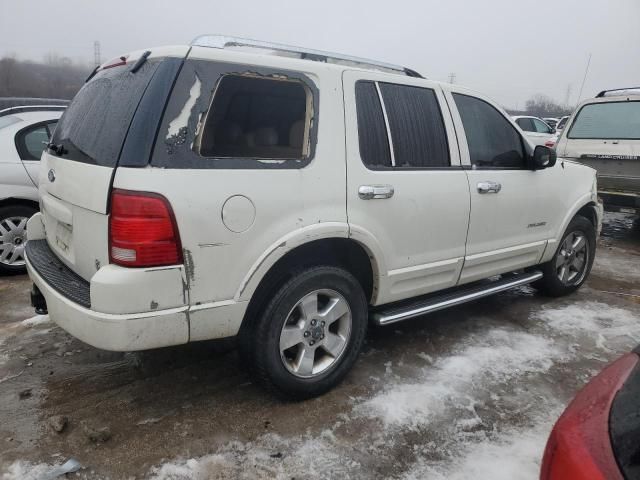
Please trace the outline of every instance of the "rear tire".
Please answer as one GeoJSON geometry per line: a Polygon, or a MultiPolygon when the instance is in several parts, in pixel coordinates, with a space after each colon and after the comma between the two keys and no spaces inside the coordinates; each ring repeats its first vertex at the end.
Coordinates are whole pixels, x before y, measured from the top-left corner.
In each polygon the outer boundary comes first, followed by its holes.
{"type": "Polygon", "coordinates": [[[0,207],[0,273],[5,274],[15,274],[24,273],[26,269],[24,257],[24,248],[26,240],[26,223],[29,218],[38,211],[37,209],[24,205],[10,205],[8,206],[0,207]]]}
{"type": "Polygon", "coordinates": [[[244,333],[242,353],[250,372],[260,384],[281,398],[299,400],[321,395],[340,383],[356,361],[363,343],[368,324],[368,306],[362,287],[353,275],[341,268],[330,266],[318,266],[301,271],[279,288],[264,310],[244,333]]]}
{"type": "Polygon", "coordinates": [[[533,286],[545,295],[556,297],[567,295],[577,290],[585,281],[591,270],[595,256],[596,246],[596,231],[592,223],[584,217],[578,215],[572,219],[566,230],[554,255],[550,261],[540,266],[543,273],[543,278],[533,283],[533,286]]]}

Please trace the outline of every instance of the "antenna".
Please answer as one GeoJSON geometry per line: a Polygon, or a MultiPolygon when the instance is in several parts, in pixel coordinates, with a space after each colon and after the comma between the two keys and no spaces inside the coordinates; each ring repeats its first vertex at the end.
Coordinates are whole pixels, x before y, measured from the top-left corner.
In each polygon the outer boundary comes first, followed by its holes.
{"type": "Polygon", "coordinates": [[[457,73],[453,72],[449,74],[449,76],[448,83],[453,84],[455,83],[456,78],[456,74],[457,73]]]}
{"type": "Polygon", "coordinates": [[[102,64],[101,59],[101,48],[100,41],[95,40],[97,41],[94,41],[94,66],[97,67],[102,64]]]}
{"type": "Polygon", "coordinates": [[[578,103],[579,103],[582,97],[583,88],[586,80],[589,68],[592,55],[590,52],[588,59],[588,61],[586,67],[585,72],[580,90],[578,98],[578,103]]]}

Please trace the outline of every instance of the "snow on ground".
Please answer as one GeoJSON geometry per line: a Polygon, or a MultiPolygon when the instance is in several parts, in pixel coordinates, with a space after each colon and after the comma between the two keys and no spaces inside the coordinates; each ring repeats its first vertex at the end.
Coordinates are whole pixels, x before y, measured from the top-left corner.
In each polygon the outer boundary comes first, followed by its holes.
{"type": "Polygon", "coordinates": [[[25,326],[34,326],[43,324],[50,323],[50,320],[48,315],[37,315],[35,316],[30,318],[22,321],[21,324],[25,326]]]}
{"type": "MultiPolygon", "coordinates": [[[[203,457],[170,459],[148,471],[153,480],[221,479],[226,478],[251,479],[308,479],[376,477],[403,480],[425,479],[442,480],[484,479],[501,480],[532,480],[537,478],[541,458],[548,434],[566,400],[552,397],[552,370],[588,357],[598,361],[600,365],[640,343],[640,323],[636,315],[628,310],[593,301],[570,303],[560,301],[535,311],[523,323],[502,325],[478,316],[470,320],[472,328],[465,330],[446,352],[437,355],[418,352],[419,362],[404,360],[384,363],[380,377],[372,377],[371,394],[351,400],[350,411],[330,419],[327,429],[319,433],[308,432],[287,437],[271,433],[263,435],[250,442],[232,441],[203,457]],[[380,464],[391,470],[378,471],[380,464]]],[[[37,479],[51,469],[51,465],[16,462],[10,466],[2,480],[37,479]]],[[[45,315],[20,322],[24,325],[39,325],[49,320],[45,315]]],[[[589,367],[582,367],[574,374],[585,378],[595,372],[589,367]]]]}
{"type": "Polygon", "coordinates": [[[537,479],[542,453],[550,430],[565,403],[550,397],[543,387],[529,387],[529,380],[544,377],[554,366],[579,359],[584,353],[575,343],[588,342],[589,349],[612,358],[640,343],[640,322],[631,311],[596,302],[582,303],[543,308],[530,316],[526,331],[503,327],[493,327],[466,335],[449,353],[437,358],[420,355],[426,364],[397,373],[389,363],[380,388],[367,398],[354,400],[352,412],[318,437],[308,435],[285,438],[270,433],[248,443],[232,442],[206,457],[170,461],[152,470],[154,480],[171,480],[217,478],[360,478],[368,465],[375,465],[376,458],[389,455],[396,449],[409,451],[406,464],[398,460],[397,471],[390,476],[404,480],[422,479],[453,480],[475,478],[499,480],[537,479]],[[370,424],[366,435],[359,438],[340,434],[344,428],[356,427],[360,421],[370,424]],[[520,418],[514,425],[501,422],[501,417],[520,418]],[[412,432],[420,434],[420,440],[404,438],[412,432]],[[497,415],[489,419],[488,410],[497,415]]]}

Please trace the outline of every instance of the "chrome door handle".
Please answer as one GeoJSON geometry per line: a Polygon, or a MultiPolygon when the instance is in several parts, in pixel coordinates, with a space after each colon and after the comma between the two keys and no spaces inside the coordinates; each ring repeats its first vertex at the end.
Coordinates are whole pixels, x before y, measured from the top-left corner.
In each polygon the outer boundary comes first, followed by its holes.
{"type": "Polygon", "coordinates": [[[477,184],[477,189],[478,193],[483,194],[492,193],[496,193],[500,192],[501,188],[501,184],[497,182],[489,181],[484,181],[477,184]]]}
{"type": "Polygon", "coordinates": [[[394,188],[390,185],[363,185],[359,187],[358,192],[359,197],[364,200],[379,199],[386,199],[391,198],[394,194],[394,188]]]}

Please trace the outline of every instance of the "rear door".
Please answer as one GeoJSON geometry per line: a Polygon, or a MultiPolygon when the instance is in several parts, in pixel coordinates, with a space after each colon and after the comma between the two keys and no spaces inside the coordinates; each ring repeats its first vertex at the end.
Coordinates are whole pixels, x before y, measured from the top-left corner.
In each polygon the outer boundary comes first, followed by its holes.
{"type": "Polygon", "coordinates": [[[453,286],[457,283],[464,257],[469,211],[469,191],[465,173],[461,168],[454,130],[440,87],[432,82],[381,74],[346,71],[343,76],[347,143],[347,211],[351,235],[366,242],[372,241],[383,255],[385,266],[376,304],[386,303],[453,286]]]}
{"type": "MultiPolygon", "coordinates": [[[[167,59],[159,53],[149,55],[146,61],[133,68],[142,52],[120,58],[103,68],[83,86],[59,121],[51,140],[52,147],[44,152],[41,161],[39,188],[44,226],[49,246],[66,265],[88,281],[102,265],[108,263],[108,201],[113,173],[122,155],[140,154],[139,158],[126,158],[127,162],[143,166],[148,163],[151,146],[166,97],[155,96],[146,102],[141,102],[147,88],[153,94],[156,90],[151,81],[162,77],[167,71],[167,59]],[[160,112],[154,126],[153,120],[142,126],[134,124],[134,117],[141,104],[141,116],[152,120],[150,103],[160,112]],[[130,129],[135,130],[130,143],[124,144],[130,129]],[[132,143],[137,146],[129,148],[132,143]]],[[[185,56],[187,48],[179,53],[185,56]]]]}
{"type": "Polygon", "coordinates": [[[471,209],[465,261],[460,282],[465,283],[512,271],[538,263],[543,253],[548,239],[553,236],[566,212],[557,206],[564,205],[561,166],[532,172],[527,167],[527,159],[532,150],[515,127],[499,109],[489,101],[476,96],[456,87],[446,87],[449,102],[458,134],[463,164],[467,166],[471,203],[471,209]]]}
{"type": "Polygon", "coordinates": [[[557,149],[559,156],[576,160],[597,169],[598,175],[598,188],[603,191],[618,191],[640,193],[640,100],[633,101],[613,101],[591,103],[582,106],[567,126],[567,132],[563,134],[557,149]]]}

